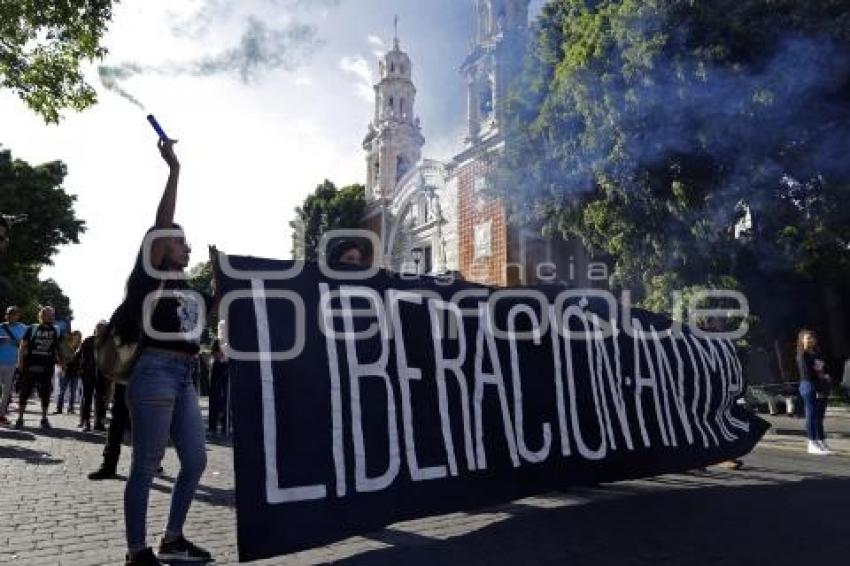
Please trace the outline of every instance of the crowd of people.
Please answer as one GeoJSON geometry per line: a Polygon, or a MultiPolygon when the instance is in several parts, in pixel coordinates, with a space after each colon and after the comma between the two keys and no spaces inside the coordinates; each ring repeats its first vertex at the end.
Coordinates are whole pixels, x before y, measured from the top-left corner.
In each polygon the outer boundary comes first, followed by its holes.
{"type": "MultiPolygon", "coordinates": [[[[14,305],[5,308],[5,319],[0,325],[0,424],[20,430],[27,426],[25,410],[35,393],[41,406],[40,428],[52,429],[48,415],[79,415],[77,427],[84,432],[107,432],[107,423],[113,423],[127,412],[124,400],[125,386],[108,380],[98,369],[95,357],[95,344],[97,337],[105,331],[108,323],[100,320],[90,336],[84,339],[78,330],[62,333],[54,321],[55,313],[51,307],[44,307],[39,311],[37,324],[22,323],[20,309],[14,305]],[[51,403],[55,406],[53,412],[48,411],[51,403]]],[[[212,343],[210,352],[199,354],[193,368],[192,381],[200,393],[208,395],[210,408],[209,433],[225,436],[230,434],[228,362],[217,340],[212,343]]]]}
{"type": "MultiPolygon", "coordinates": [[[[95,352],[97,338],[109,327],[107,321],[99,322],[90,336],[83,339],[80,331],[62,332],[56,323],[54,309],[45,306],[39,310],[37,322],[27,324],[21,320],[21,311],[16,305],[5,308],[5,320],[0,325],[0,424],[22,430],[36,424],[27,420],[27,408],[34,395],[38,397],[40,409],[39,427],[46,430],[53,428],[48,415],[79,415],[78,427],[83,433],[106,432],[102,463],[87,476],[92,480],[117,479],[117,468],[125,433],[131,429],[131,413],[127,403],[127,387],[106,378],[98,368],[95,352]]],[[[228,361],[218,340],[212,343],[210,352],[197,353],[187,358],[188,379],[196,394],[205,393],[209,396],[208,432],[212,436],[229,436],[231,424],[230,413],[228,361]]],[[[185,545],[171,548],[173,556],[182,555],[193,548],[185,545]]],[[[162,473],[158,455],[154,473],[162,473]]]]}

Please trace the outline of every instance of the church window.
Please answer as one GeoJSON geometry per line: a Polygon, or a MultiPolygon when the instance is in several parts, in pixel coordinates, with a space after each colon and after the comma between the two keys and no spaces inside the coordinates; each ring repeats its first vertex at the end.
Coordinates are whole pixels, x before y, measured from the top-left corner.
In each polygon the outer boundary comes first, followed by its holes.
{"type": "Polygon", "coordinates": [[[393,63],[391,63],[390,69],[391,73],[394,73],[395,71],[395,64],[393,63]]]}
{"type": "Polygon", "coordinates": [[[492,83],[490,79],[486,79],[481,83],[479,96],[480,104],[480,115],[485,119],[490,118],[493,112],[494,106],[493,98],[494,96],[492,83]]]}
{"type": "Polygon", "coordinates": [[[430,219],[430,215],[428,198],[423,196],[423,197],[419,199],[418,204],[417,218],[419,224],[423,224],[427,223],[430,219]]]}
{"type": "Polygon", "coordinates": [[[405,104],[405,100],[406,99],[402,98],[400,99],[399,110],[402,118],[406,118],[405,104]]]}
{"type": "Polygon", "coordinates": [[[391,108],[395,107],[394,106],[394,97],[392,96],[391,95],[388,99],[388,106],[391,108]]]}

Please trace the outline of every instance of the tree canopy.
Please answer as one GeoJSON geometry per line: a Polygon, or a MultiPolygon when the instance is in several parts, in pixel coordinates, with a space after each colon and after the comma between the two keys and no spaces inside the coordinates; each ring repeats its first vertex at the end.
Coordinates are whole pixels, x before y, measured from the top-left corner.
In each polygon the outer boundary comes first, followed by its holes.
{"type": "Polygon", "coordinates": [[[34,111],[43,117],[46,122],[58,122],[63,109],[83,110],[96,102],[96,93],[83,77],[80,66],[86,61],[102,58],[107,50],[100,44],[112,16],[113,0],[66,0],[50,2],[41,0],[0,0],[0,85],[13,91],[34,111]]]}
{"type": "Polygon", "coordinates": [[[328,230],[359,227],[365,210],[365,186],[358,184],[350,185],[339,189],[330,180],[326,180],[318,186],[315,191],[306,198],[302,206],[296,208],[296,218],[289,223],[293,230],[293,257],[313,261],[317,259],[317,247],[324,232],[328,230]]]}
{"type": "Polygon", "coordinates": [[[714,0],[706,3],[687,0],[551,0],[533,27],[533,40],[526,67],[506,105],[508,143],[498,183],[520,217],[543,221],[547,230],[578,237],[592,252],[612,258],[614,284],[651,290],[655,282],[691,285],[752,271],[796,274],[809,280],[827,278],[836,283],[850,277],[850,207],[842,206],[850,196],[850,15],[850,5],[840,0],[714,0]],[[748,210],[753,222],[749,237],[734,238],[734,227],[748,210]]]}
{"type": "Polygon", "coordinates": [[[79,242],[79,237],[85,230],[85,223],[76,217],[74,207],[76,197],[67,193],[62,186],[67,171],[65,165],[58,161],[33,166],[24,161],[12,158],[10,150],[0,150],[0,213],[19,220],[11,226],[11,237],[5,249],[0,254],[0,305],[16,304],[22,308],[25,318],[32,320],[40,304],[50,304],[55,307],[59,318],[71,318],[70,302],[53,280],[40,281],[39,276],[41,268],[49,264],[61,245],[79,242]]]}

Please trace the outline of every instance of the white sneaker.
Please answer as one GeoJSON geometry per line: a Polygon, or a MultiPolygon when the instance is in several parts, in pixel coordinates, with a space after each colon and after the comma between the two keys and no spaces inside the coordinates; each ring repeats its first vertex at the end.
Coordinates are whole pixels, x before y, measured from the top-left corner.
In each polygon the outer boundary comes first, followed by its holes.
{"type": "Polygon", "coordinates": [[[819,441],[815,441],[821,449],[827,453],[828,454],[832,454],[833,452],[826,442],[825,440],[817,440],[819,441]]]}
{"type": "Polygon", "coordinates": [[[808,454],[817,455],[827,455],[831,453],[824,449],[815,441],[809,440],[807,444],[807,450],[808,454]]]}

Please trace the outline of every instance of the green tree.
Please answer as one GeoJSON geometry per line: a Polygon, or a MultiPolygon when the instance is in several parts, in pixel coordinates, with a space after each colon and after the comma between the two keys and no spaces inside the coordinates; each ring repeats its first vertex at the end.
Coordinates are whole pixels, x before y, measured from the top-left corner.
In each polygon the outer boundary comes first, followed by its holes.
{"type": "MultiPolygon", "coordinates": [[[[212,263],[208,260],[197,264],[189,270],[189,277],[188,284],[192,289],[202,293],[212,295],[214,291],[212,263]]],[[[207,323],[203,334],[201,338],[203,343],[207,344],[211,342],[211,338],[217,334],[218,318],[217,314],[207,313],[207,323]]]]}
{"type": "Polygon", "coordinates": [[[10,150],[0,150],[0,210],[3,214],[26,217],[26,221],[16,224],[12,231],[14,235],[6,251],[6,260],[14,264],[49,264],[53,255],[58,251],[59,246],[78,242],[79,235],[85,230],[85,223],[75,217],[74,206],[77,197],[69,194],[61,187],[68,169],[60,160],[33,166],[22,160],[13,159],[10,150]]]}
{"type": "Polygon", "coordinates": [[[318,185],[315,191],[307,197],[301,207],[295,209],[295,220],[290,222],[293,232],[293,257],[313,261],[317,260],[317,247],[324,232],[328,230],[360,227],[365,208],[365,186],[357,184],[339,188],[329,180],[325,180],[322,184],[318,185]]]}
{"type": "Polygon", "coordinates": [[[31,0],[0,0],[0,85],[13,91],[34,111],[42,116],[46,122],[59,122],[61,109],[83,110],[96,102],[95,90],[85,81],[80,68],[82,63],[103,57],[107,50],[101,45],[103,36],[112,17],[113,0],[65,0],[59,1],[31,0]]]}
{"type": "Polygon", "coordinates": [[[0,257],[0,305],[18,304],[30,321],[40,305],[50,304],[57,309],[57,315],[62,318],[71,318],[70,302],[56,283],[51,280],[41,281],[39,276],[42,266],[49,265],[59,246],[79,242],[79,237],[85,230],[85,223],[76,217],[74,210],[75,196],[67,193],[62,186],[67,171],[65,165],[58,161],[33,166],[21,160],[13,159],[10,150],[0,150],[0,213],[23,220],[12,226],[10,241],[0,257]]]}
{"type": "Polygon", "coordinates": [[[850,207],[840,206],[850,196],[849,121],[850,109],[850,4],[837,0],[715,0],[706,3],[687,0],[551,0],[533,27],[533,43],[526,67],[505,107],[509,142],[497,182],[521,218],[542,221],[547,230],[578,237],[591,252],[612,258],[614,284],[652,292],[661,275],[673,273],[682,285],[714,285],[729,274],[752,283],[762,273],[846,282],[850,276],[850,207]],[[733,238],[733,227],[748,207],[755,221],[750,238],[733,238]]]}

